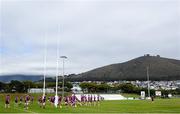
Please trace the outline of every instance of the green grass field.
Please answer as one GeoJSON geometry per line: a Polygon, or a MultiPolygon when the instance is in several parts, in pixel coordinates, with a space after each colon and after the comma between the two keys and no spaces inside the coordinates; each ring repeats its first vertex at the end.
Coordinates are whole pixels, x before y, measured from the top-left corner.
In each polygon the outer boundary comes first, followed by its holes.
{"type": "Polygon", "coordinates": [[[180,113],[180,99],[155,99],[155,101],[153,102],[146,100],[131,100],[113,101],[102,101],[100,104],[100,106],[79,106],[75,108],[69,107],[64,106],[62,109],[53,107],[48,103],[47,104],[46,109],[41,109],[37,103],[37,95],[33,95],[36,96],[33,104],[30,104],[29,109],[27,110],[24,109],[23,105],[19,106],[14,106],[14,98],[12,98],[16,94],[11,94],[11,102],[11,106],[9,109],[5,109],[4,106],[4,104],[5,94],[0,94],[0,113],[180,113]]]}

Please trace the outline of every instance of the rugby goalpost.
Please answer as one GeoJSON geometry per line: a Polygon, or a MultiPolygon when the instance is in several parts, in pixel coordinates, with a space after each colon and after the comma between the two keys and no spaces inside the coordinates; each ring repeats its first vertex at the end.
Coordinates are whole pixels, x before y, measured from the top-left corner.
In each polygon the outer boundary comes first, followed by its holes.
{"type": "Polygon", "coordinates": [[[43,99],[44,99],[46,91],[45,92],[46,85],[45,80],[46,82],[45,78],[46,79],[47,70],[46,72],[47,68],[47,37],[45,34],[44,41],[44,73],[43,77],[44,75],[43,80],[43,99]]]}
{"type": "MultiPolygon", "coordinates": [[[[56,51],[56,89],[55,96],[55,100],[54,104],[56,108],[58,104],[58,81],[59,67],[59,60],[58,62],[60,54],[59,50],[60,52],[59,46],[60,48],[59,43],[60,39],[59,41],[59,36],[58,34],[56,48],[57,48],[56,51]]],[[[59,25],[57,28],[57,32],[59,32],[59,25]]]]}
{"type": "MultiPolygon", "coordinates": [[[[59,33],[59,25],[57,28],[58,38],[57,36],[56,47],[56,82],[55,95],[55,99],[54,104],[56,108],[58,104],[58,98],[59,100],[58,93],[58,83],[59,67],[59,56],[63,61],[62,60],[63,64],[63,71],[62,78],[63,78],[62,82],[63,80],[62,85],[62,90],[63,88],[62,93],[62,100],[64,96],[64,60],[68,58],[65,56],[60,56],[60,48],[59,44],[60,46],[59,33]]],[[[44,39],[44,72],[43,87],[43,98],[45,97],[46,91],[46,83],[47,67],[47,36],[45,36],[44,39]]]]}
{"type": "MultiPolygon", "coordinates": [[[[45,34],[44,41],[44,66],[43,81],[43,94],[42,98],[44,99],[44,98],[46,94],[46,82],[47,68],[47,37],[45,34]]],[[[55,97],[55,101],[54,104],[56,108],[58,104],[58,92],[57,94],[58,88],[58,78],[59,70],[58,72],[59,65],[58,61],[59,55],[59,39],[57,36],[57,42],[56,47],[57,45],[56,54],[56,58],[57,56],[56,61],[56,88],[55,97]]]]}

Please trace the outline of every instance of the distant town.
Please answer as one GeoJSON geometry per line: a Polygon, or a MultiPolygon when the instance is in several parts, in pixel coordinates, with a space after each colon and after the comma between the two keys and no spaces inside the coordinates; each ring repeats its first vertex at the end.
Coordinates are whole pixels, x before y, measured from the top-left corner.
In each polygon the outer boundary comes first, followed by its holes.
{"type": "MultiPolygon", "coordinates": [[[[179,88],[180,88],[180,80],[176,80],[178,81],[150,81],[149,83],[150,85],[150,89],[157,90],[175,90],[179,88]]],[[[130,83],[136,86],[137,87],[147,88],[148,86],[148,81],[142,81],[136,80],[138,81],[113,81],[107,82],[107,86],[108,85],[112,87],[113,87],[118,84],[121,84],[130,83]]],[[[85,81],[81,82],[72,82],[77,84],[84,83],[92,83],[92,82],[97,84],[101,84],[105,82],[102,81],[85,81]]]]}

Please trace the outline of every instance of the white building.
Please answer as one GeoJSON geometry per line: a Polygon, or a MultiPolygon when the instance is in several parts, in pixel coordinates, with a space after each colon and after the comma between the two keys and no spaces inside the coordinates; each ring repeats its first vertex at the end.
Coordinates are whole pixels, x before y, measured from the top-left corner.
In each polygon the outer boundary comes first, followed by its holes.
{"type": "Polygon", "coordinates": [[[71,91],[74,93],[78,94],[82,94],[83,93],[81,87],[77,84],[73,84],[73,88],[71,88],[71,91]]]}
{"type": "MultiPolygon", "coordinates": [[[[30,88],[32,89],[28,89],[28,93],[43,93],[43,89],[41,88],[30,88]]],[[[47,93],[55,93],[54,89],[48,88],[46,88],[45,91],[47,93]]]]}

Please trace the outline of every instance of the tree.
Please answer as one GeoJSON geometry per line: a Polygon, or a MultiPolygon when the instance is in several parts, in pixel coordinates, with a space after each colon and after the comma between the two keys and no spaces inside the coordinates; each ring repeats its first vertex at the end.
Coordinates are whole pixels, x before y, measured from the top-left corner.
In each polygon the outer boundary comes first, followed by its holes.
{"type": "Polygon", "coordinates": [[[24,91],[27,92],[29,90],[27,89],[34,88],[36,87],[34,83],[31,81],[24,81],[22,82],[24,86],[24,91]]]}
{"type": "Polygon", "coordinates": [[[97,88],[97,85],[94,83],[81,83],[80,86],[81,87],[83,91],[88,90],[89,94],[91,92],[96,92],[97,88]]]}
{"type": "Polygon", "coordinates": [[[110,86],[106,84],[99,84],[101,85],[97,85],[97,91],[100,92],[108,92],[108,91],[110,88],[110,86]]]}
{"type": "Polygon", "coordinates": [[[98,92],[109,92],[107,91],[111,89],[111,88],[108,84],[104,83],[103,84],[89,83],[81,83],[80,86],[83,90],[83,91],[88,90],[89,94],[91,91],[91,93],[98,92]]]}
{"type": "Polygon", "coordinates": [[[15,80],[13,80],[9,83],[10,91],[11,92],[17,92],[21,93],[25,92],[25,88],[23,83],[19,81],[15,80]]]}
{"type": "Polygon", "coordinates": [[[141,90],[134,85],[130,83],[126,83],[124,84],[120,84],[118,88],[124,92],[125,93],[139,93],[140,91],[141,90]]]}
{"type": "Polygon", "coordinates": [[[7,85],[2,82],[0,82],[0,92],[5,90],[5,86],[5,85],[7,85]]]}

